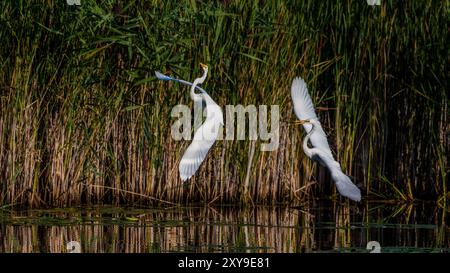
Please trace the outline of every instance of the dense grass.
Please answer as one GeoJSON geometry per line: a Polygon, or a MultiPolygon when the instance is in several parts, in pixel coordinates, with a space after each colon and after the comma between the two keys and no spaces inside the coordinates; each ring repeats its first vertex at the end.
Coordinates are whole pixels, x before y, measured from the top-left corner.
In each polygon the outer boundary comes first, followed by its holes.
{"type": "Polygon", "coordinates": [[[285,122],[280,128],[280,148],[274,152],[260,152],[251,141],[219,141],[188,187],[182,187],[178,175],[178,162],[188,143],[170,139],[170,108],[180,103],[192,105],[186,87],[158,82],[153,75],[153,70],[160,70],[191,81],[200,75],[199,62],[209,63],[210,71],[205,87],[221,106],[229,104],[279,104],[283,121],[294,120],[289,90],[293,77],[299,75],[306,79],[332,147],[343,168],[363,190],[364,195],[382,199],[409,200],[418,198],[445,201],[448,196],[448,155],[450,150],[448,104],[450,3],[446,1],[383,1],[382,7],[370,7],[363,1],[214,1],[83,1],[80,7],[66,5],[64,1],[7,1],[0,2],[0,204],[19,204],[25,206],[61,206],[89,203],[179,202],[254,203],[300,202],[306,198],[331,196],[332,190],[329,175],[306,158],[301,149],[302,129],[285,122]]]}

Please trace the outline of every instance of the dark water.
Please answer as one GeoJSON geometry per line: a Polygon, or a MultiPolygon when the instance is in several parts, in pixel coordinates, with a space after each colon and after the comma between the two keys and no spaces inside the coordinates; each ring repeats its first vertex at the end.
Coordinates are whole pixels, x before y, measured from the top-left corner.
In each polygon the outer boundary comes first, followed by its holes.
{"type": "MultiPolygon", "coordinates": [[[[67,245],[70,241],[79,242],[80,252],[272,252],[370,252],[366,248],[368,241],[378,241],[382,252],[450,252],[450,229],[446,222],[450,212],[434,204],[396,205],[369,203],[356,206],[334,203],[315,203],[300,207],[257,207],[249,209],[241,209],[237,207],[192,207],[150,208],[146,209],[105,207],[44,210],[12,211],[5,209],[0,209],[0,252],[68,252],[67,245]]],[[[78,243],[71,243],[68,249],[78,251],[78,243]]]]}

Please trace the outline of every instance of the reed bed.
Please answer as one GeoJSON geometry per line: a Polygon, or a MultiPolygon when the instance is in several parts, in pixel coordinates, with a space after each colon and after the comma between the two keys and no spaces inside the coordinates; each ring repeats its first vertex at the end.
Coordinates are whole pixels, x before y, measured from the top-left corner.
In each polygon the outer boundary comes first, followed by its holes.
{"type": "Polygon", "coordinates": [[[0,2],[0,203],[30,207],[49,206],[70,206],[82,204],[210,203],[301,203],[304,199],[337,197],[328,174],[305,157],[301,149],[302,129],[287,122],[294,119],[289,93],[292,78],[299,75],[305,78],[336,156],[343,168],[370,198],[408,201],[416,199],[438,200],[445,203],[449,196],[448,174],[449,132],[448,102],[450,5],[448,1],[384,1],[381,7],[369,7],[365,1],[193,1],[82,1],[82,6],[69,6],[63,1],[18,1],[0,2]],[[157,81],[152,71],[159,70],[191,81],[200,74],[199,62],[208,63],[210,71],[205,87],[220,105],[279,105],[281,110],[280,147],[274,152],[261,152],[258,148],[261,141],[218,141],[196,175],[187,186],[183,186],[178,176],[178,163],[188,143],[170,138],[171,108],[178,104],[192,105],[186,87],[157,81]]]}

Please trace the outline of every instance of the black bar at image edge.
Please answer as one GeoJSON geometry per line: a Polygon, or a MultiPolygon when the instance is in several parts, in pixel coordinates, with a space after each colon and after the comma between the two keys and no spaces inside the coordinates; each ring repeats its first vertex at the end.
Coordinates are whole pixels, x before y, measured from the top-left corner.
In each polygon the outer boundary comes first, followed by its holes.
{"type": "Polygon", "coordinates": [[[367,270],[381,272],[387,272],[393,270],[397,265],[402,272],[416,270],[422,266],[433,264],[433,266],[438,268],[440,264],[445,265],[450,257],[449,253],[427,254],[354,254],[350,253],[342,254],[255,254],[227,253],[214,254],[208,253],[178,253],[156,254],[40,254],[0,254],[0,261],[3,267],[7,268],[8,262],[15,270],[25,269],[42,270],[46,272],[53,269],[60,272],[64,267],[82,270],[88,272],[95,269],[112,271],[122,268],[129,272],[134,271],[155,272],[155,269],[162,269],[168,272],[274,272],[283,269],[287,270],[312,268],[318,272],[325,270],[339,271],[344,270],[348,272],[358,268],[363,271],[367,270]]]}

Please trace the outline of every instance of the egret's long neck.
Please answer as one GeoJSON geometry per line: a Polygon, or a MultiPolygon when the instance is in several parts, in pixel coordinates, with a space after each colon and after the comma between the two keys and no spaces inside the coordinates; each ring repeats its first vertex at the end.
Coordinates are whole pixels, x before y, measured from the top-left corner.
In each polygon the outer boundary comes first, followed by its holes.
{"type": "Polygon", "coordinates": [[[308,142],[315,129],[315,124],[311,122],[312,128],[308,134],[307,134],[303,140],[303,149],[305,154],[310,158],[312,157],[312,152],[310,148],[308,146],[308,142]]]}
{"type": "Polygon", "coordinates": [[[201,94],[199,94],[195,93],[195,89],[197,85],[202,83],[205,81],[207,74],[208,70],[206,68],[202,77],[195,79],[191,87],[190,94],[192,100],[195,101],[202,101],[202,97],[201,94]]]}

